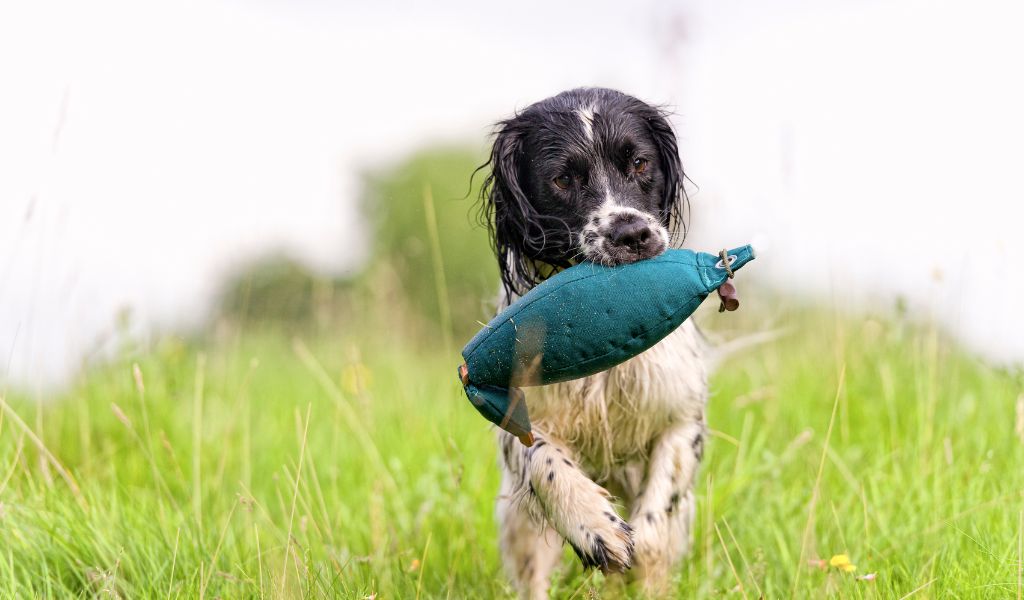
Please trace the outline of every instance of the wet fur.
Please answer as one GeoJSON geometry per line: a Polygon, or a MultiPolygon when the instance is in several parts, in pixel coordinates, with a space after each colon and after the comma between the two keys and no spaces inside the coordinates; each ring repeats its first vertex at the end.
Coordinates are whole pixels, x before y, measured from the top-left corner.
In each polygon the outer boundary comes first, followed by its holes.
{"type": "MultiPolygon", "coordinates": [[[[525,390],[537,441],[528,449],[504,431],[497,433],[502,480],[497,506],[500,547],[508,576],[523,597],[546,598],[551,575],[561,559],[563,543],[568,543],[584,566],[612,573],[629,573],[649,594],[666,594],[679,560],[689,549],[695,510],[694,479],[704,451],[707,374],[704,338],[689,320],[658,345],[617,367],[587,378],[525,390]]],[[[483,206],[501,270],[504,305],[555,271],[582,259],[617,264],[649,257],[685,235],[683,173],[671,127],[660,110],[629,96],[610,90],[581,88],[544,100],[501,124],[489,163],[483,206]],[[628,220],[649,228],[649,243],[616,245],[616,229],[628,220]],[[564,190],[551,179],[568,170],[573,176],[573,188],[564,190]],[[635,166],[640,156],[653,162],[641,172],[635,166]]]]}

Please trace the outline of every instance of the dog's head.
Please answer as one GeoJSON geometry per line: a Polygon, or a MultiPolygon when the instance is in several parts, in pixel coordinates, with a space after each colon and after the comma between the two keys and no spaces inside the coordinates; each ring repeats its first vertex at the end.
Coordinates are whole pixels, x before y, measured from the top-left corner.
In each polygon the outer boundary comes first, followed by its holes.
{"type": "Polygon", "coordinates": [[[686,235],[684,176],[673,131],[661,110],[626,94],[609,89],[585,88],[568,91],[531,105],[512,118],[500,123],[489,161],[490,172],[482,189],[483,211],[499,261],[503,285],[508,293],[523,293],[552,272],[548,266],[563,268],[584,260],[607,264],[621,264],[656,256],[667,248],[673,235],[686,235]]]}

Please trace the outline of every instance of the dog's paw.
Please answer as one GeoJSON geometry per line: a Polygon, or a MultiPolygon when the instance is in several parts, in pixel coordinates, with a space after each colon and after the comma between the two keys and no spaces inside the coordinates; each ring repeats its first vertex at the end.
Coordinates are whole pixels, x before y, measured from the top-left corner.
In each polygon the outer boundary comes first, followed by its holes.
{"type": "Polygon", "coordinates": [[[668,516],[660,511],[646,511],[632,520],[632,526],[634,530],[634,562],[641,577],[645,577],[648,570],[666,561],[668,553],[666,546],[670,543],[663,531],[667,525],[666,521],[668,516]]]}
{"type": "Polygon", "coordinates": [[[539,508],[543,516],[572,547],[585,567],[598,567],[604,572],[623,572],[629,569],[633,562],[634,545],[632,527],[615,513],[608,492],[589,478],[571,457],[567,449],[552,442],[541,440],[532,448],[528,457],[529,471],[529,494],[525,497],[533,501],[530,505],[539,508]]]}
{"type": "Polygon", "coordinates": [[[649,511],[644,507],[639,507],[630,520],[634,530],[634,567],[631,575],[641,581],[646,594],[653,597],[661,597],[667,590],[673,567],[681,556],[690,550],[692,523],[696,513],[692,492],[687,491],[681,495],[673,493],[666,505],[651,506],[649,511]]]}
{"type": "Polygon", "coordinates": [[[595,567],[606,573],[619,573],[627,571],[633,564],[634,549],[633,528],[609,509],[577,526],[577,535],[565,537],[585,568],[595,567]]]}

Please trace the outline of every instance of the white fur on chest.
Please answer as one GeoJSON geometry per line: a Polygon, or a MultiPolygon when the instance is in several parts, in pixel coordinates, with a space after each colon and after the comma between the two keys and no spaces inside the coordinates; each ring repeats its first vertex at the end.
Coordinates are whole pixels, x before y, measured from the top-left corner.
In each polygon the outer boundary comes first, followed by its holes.
{"type": "Polygon", "coordinates": [[[645,457],[652,441],[671,424],[702,420],[707,397],[707,374],[704,358],[704,340],[694,324],[688,320],[658,344],[640,355],[607,371],[582,379],[536,388],[527,388],[527,401],[532,420],[539,431],[553,435],[571,445],[585,461],[601,472],[607,473],[615,464],[645,457]]]}

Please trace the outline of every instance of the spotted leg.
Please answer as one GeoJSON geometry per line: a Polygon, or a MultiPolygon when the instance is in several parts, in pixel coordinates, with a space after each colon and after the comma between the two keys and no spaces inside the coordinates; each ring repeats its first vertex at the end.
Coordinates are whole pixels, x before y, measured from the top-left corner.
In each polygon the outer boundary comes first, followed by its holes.
{"type": "Polygon", "coordinates": [[[563,539],[569,543],[585,567],[596,567],[605,572],[623,572],[631,566],[633,551],[632,528],[617,515],[606,491],[590,479],[580,468],[567,446],[554,438],[540,433],[533,447],[525,448],[509,434],[501,433],[502,458],[509,484],[506,492],[511,502],[539,522],[548,524],[563,539]]]}
{"type": "Polygon", "coordinates": [[[634,529],[636,549],[634,576],[639,580],[647,593],[654,595],[666,594],[673,570],[681,557],[687,553],[691,545],[693,521],[695,515],[694,482],[696,472],[703,455],[705,428],[703,421],[693,421],[673,426],[664,432],[655,443],[648,463],[646,476],[640,492],[634,503],[630,521],[634,529]]]}
{"type": "Polygon", "coordinates": [[[563,540],[553,528],[543,525],[520,503],[514,501],[516,476],[506,469],[503,474],[501,490],[497,504],[497,517],[500,531],[499,536],[500,551],[507,574],[522,599],[539,600],[546,598],[552,574],[562,556],[563,540]]]}

